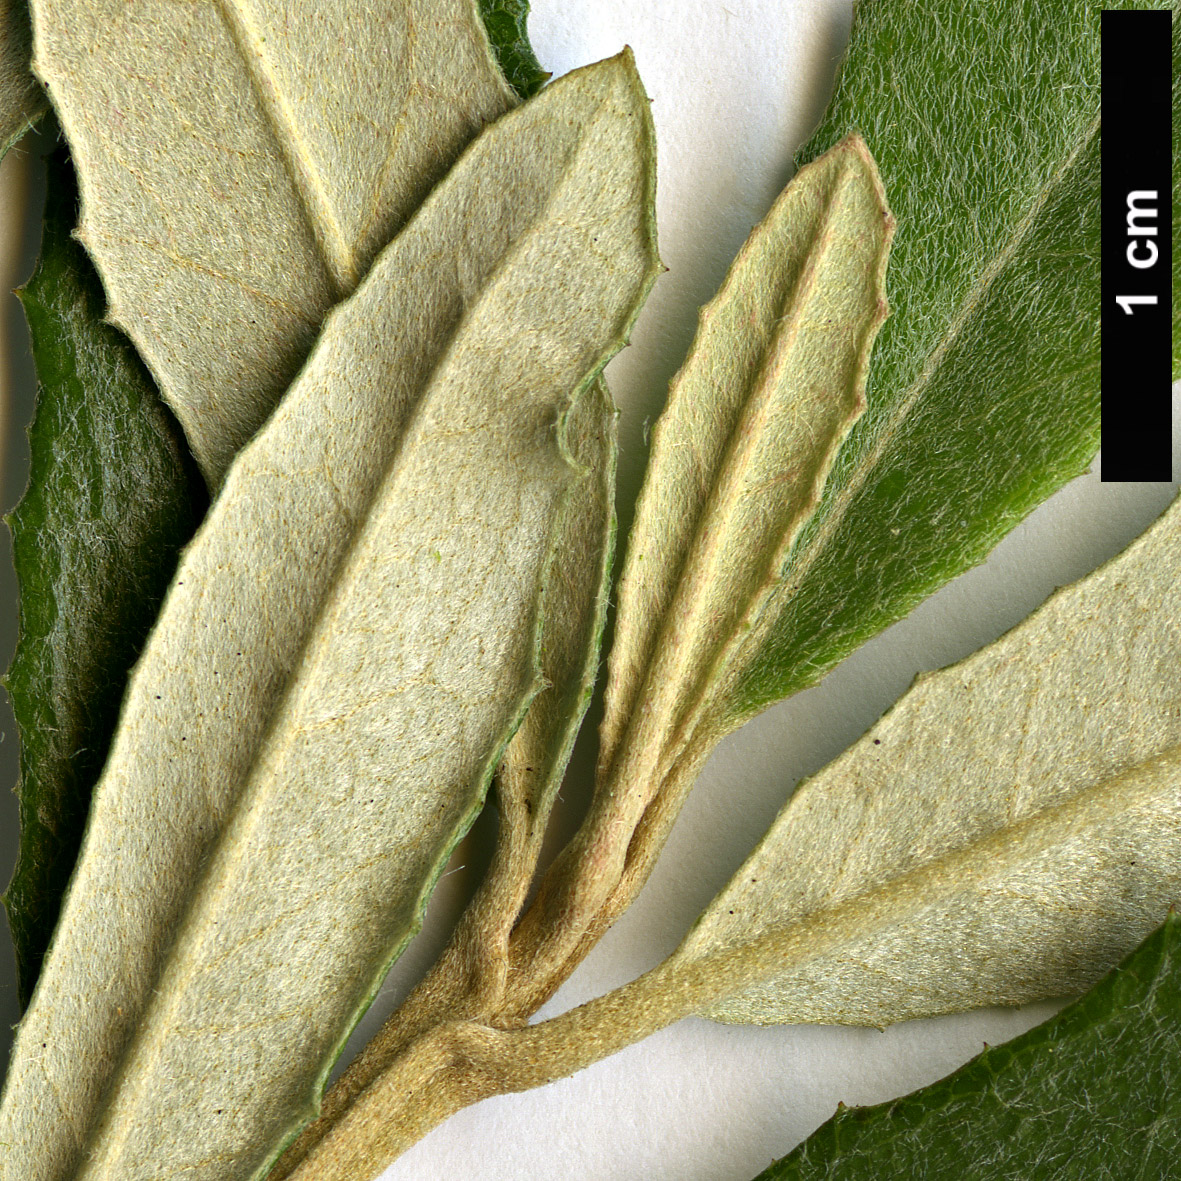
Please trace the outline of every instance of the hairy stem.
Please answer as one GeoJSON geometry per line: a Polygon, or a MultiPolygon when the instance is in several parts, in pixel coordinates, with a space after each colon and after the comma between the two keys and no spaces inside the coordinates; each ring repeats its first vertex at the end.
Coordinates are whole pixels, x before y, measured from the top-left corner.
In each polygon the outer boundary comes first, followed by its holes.
{"type": "MultiPolygon", "coordinates": [[[[762,979],[789,961],[793,953],[813,954],[816,924],[803,923],[787,932],[774,932],[758,942],[694,961],[672,958],[625,986],[555,1018],[533,1025],[502,1029],[472,1021],[454,1021],[437,1026],[410,1043],[352,1101],[289,1175],[293,1181],[354,1181],[376,1175],[432,1129],[463,1107],[493,1096],[526,1090],[566,1077],[709,1005],[724,995],[762,979]]],[[[845,937],[839,924],[826,923],[835,942],[845,937]]]]}

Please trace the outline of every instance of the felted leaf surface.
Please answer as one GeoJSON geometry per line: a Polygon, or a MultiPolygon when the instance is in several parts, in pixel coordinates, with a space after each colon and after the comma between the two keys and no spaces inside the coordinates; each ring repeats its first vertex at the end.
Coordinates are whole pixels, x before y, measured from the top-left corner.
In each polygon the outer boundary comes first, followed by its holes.
{"type": "Polygon", "coordinates": [[[759,613],[796,535],[817,503],[835,452],[862,410],[869,352],[886,313],[884,278],[893,224],[872,158],[859,138],[851,136],[796,176],[743,247],[718,294],[702,311],[700,328],[654,432],[651,456],[623,571],[602,731],[601,763],[609,767],[629,725],[663,735],[679,727],[691,730],[718,680],[733,678],[732,652],[759,613]]]}
{"type": "Polygon", "coordinates": [[[31,36],[27,0],[0,0],[0,159],[47,107],[45,96],[30,70],[31,36]]]}
{"type": "Polygon", "coordinates": [[[30,486],[9,520],[20,587],[18,645],[6,680],[21,738],[21,841],[16,870],[4,898],[15,945],[22,1005],[30,996],[78,850],[91,793],[107,753],[126,679],[159,607],[182,545],[192,536],[205,501],[204,486],[187,453],[179,432],[129,342],[102,321],[103,289],[83,251],[70,237],[77,213],[76,185],[64,151],[50,159],[44,230],[38,267],[21,294],[40,383],[35,418],[30,431],[30,486]]]}
{"type": "Polygon", "coordinates": [[[947,1078],[894,1102],[863,1108],[844,1108],[794,1151],[760,1175],[757,1181],[876,1181],[880,1178],[922,1177],[928,1181],[958,1181],[966,1177],[988,1177],[1003,1181],[1028,1181],[1032,1178],[1162,1178],[1170,1175],[1181,1152],[1181,1097],[1176,1066],[1181,1056],[1181,920],[1174,913],[1142,945],[1085,996],[1046,1023],[1003,1045],[992,1047],[947,1078]]]}
{"type": "Polygon", "coordinates": [[[1052,598],[1023,624],[959,664],[923,677],[859,742],[797,790],[754,853],[700,919],[676,955],[693,959],[727,948],[778,940],[784,948],[777,975],[712,1007],[707,1015],[726,1021],[800,1021],[881,1026],[915,1017],[1076,993],[1090,985],[1151,930],[1181,893],[1181,595],[1175,571],[1181,558],[1181,501],[1118,558],[1052,598]]]}
{"type": "MultiPolygon", "coordinates": [[[[24,623],[7,684],[21,732],[21,846],[16,871],[4,899],[14,940],[21,1005],[28,1003],[77,853],[91,793],[109,747],[126,678],[157,611],[181,545],[191,536],[208,500],[179,432],[137,356],[120,334],[101,326],[106,301],[86,254],[67,238],[76,221],[76,181],[64,155],[51,168],[41,266],[23,295],[36,361],[51,386],[41,394],[44,411],[31,431],[32,469],[30,491],[13,517],[24,623]],[[50,586],[49,571],[57,571],[58,592],[50,586]]],[[[527,6],[521,5],[512,24],[484,13],[498,57],[529,50],[524,25],[527,6]]],[[[10,10],[10,30],[24,24],[22,69],[41,110],[45,97],[28,70],[29,36],[27,6],[17,5],[10,10]]]]}
{"type": "MultiPolygon", "coordinates": [[[[138,357],[122,335],[101,325],[106,302],[91,263],[69,236],[77,217],[76,180],[64,154],[50,166],[49,197],[40,268],[22,295],[38,368],[46,375],[41,415],[30,433],[32,465],[30,491],[13,516],[18,580],[24,590],[22,634],[7,681],[21,735],[21,846],[16,869],[4,899],[14,940],[21,1005],[29,1001],[80,843],[91,793],[107,754],[128,673],[158,609],[181,545],[193,534],[208,499],[180,433],[138,357]]],[[[527,51],[523,4],[511,24],[484,14],[497,56],[527,51]]],[[[24,21],[24,73],[41,111],[45,97],[28,70],[28,10],[18,5],[24,21]]],[[[536,708],[549,709],[544,694],[536,708]]]]}
{"type": "Polygon", "coordinates": [[[745,676],[729,703],[730,725],[808,684],[951,577],[974,564],[1042,499],[1085,467],[1099,443],[1099,92],[1100,6],[1088,0],[1000,0],[872,1],[856,8],[849,49],[827,117],[798,157],[805,162],[852,130],[861,133],[874,156],[899,225],[891,258],[891,316],[879,337],[867,396],[868,407],[833,466],[821,504],[784,565],[781,589],[751,639],[745,676]]]}
{"type": "Polygon", "coordinates": [[[504,112],[514,101],[491,52],[474,0],[398,0],[377,6],[357,0],[325,5],[309,0],[208,0],[179,4],[169,0],[32,0],[36,72],[46,83],[73,151],[83,194],[81,237],[97,264],[110,300],[110,316],[135,342],[185,429],[194,453],[211,484],[216,485],[234,454],[262,423],[306,356],[328,308],[355,286],[373,259],[481,126],[504,112]]]}
{"type": "MultiPolygon", "coordinates": [[[[270,1181],[289,1177],[350,1112],[352,1103],[424,1032],[447,1022],[483,1017],[501,998],[509,973],[509,937],[533,879],[550,814],[595,684],[613,547],[616,411],[602,378],[573,407],[564,424],[570,459],[584,471],[567,493],[554,524],[554,541],[540,594],[537,661],[544,682],[508,746],[494,784],[498,824],[494,856],[485,876],[438,961],[326,1093],[319,1117],[305,1128],[270,1171],[270,1181]]],[[[354,1174],[364,1167],[354,1160],[350,1166],[354,1174]]]]}
{"type": "Polygon", "coordinates": [[[582,398],[566,423],[572,458],[586,473],[567,496],[555,529],[556,541],[543,589],[540,613],[539,660],[546,687],[538,694],[508,748],[498,780],[499,806],[513,814],[513,837],[504,842],[522,855],[521,902],[529,885],[554,799],[563,779],[577,735],[594,690],[607,603],[615,524],[614,512],[616,412],[605,382],[600,381],[582,398]]]}
{"type": "Polygon", "coordinates": [[[313,1113],[327,1070],[391,961],[417,927],[431,885],[480,803],[487,781],[539,683],[535,654],[539,586],[550,555],[554,515],[577,473],[563,445],[566,412],[623,339],[656,270],[652,222],[652,137],[647,102],[628,54],[572,74],[481,136],[379,260],[356,295],[332,312],[311,359],[270,423],[241,455],[181,567],[129,689],[112,755],[98,787],[81,859],[34,999],[19,1030],[0,1118],[0,1178],[40,1181],[155,1177],[163,1159],[174,1174],[203,1179],[260,1176],[285,1138],[313,1113]]]}

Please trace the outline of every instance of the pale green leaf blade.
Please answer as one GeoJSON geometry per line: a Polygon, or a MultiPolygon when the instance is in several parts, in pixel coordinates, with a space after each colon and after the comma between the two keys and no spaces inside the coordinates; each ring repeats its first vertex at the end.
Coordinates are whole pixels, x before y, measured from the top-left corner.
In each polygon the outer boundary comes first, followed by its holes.
{"type": "Polygon", "coordinates": [[[548,819],[594,689],[606,612],[615,529],[614,504],[617,412],[605,382],[595,382],[567,418],[567,438],[572,459],[585,472],[567,497],[555,528],[555,544],[541,597],[538,662],[546,687],[538,694],[509,746],[497,782],[497,800],[509,823],[502,825],[503,852],[498,846],[497,859],[513,860],[513,867],[504,866],[516,905],[498,917],[511,923],[530,883],[548,819]]]}
{"type": "Polygon", "coordinates": [[[1121,556],[1052,598],[1023,624],[963,662],[922,678],[859,742],[798,789],[751,857],[701,918],[677,954],[691,960],[743,945],[790,945],[773,977],[714,1006],[708,1015],[727,1021],[844,1023],[881,1026],[909,1018],[1072,993],[1087,987],[1160,922],[1170,903],[1181,899],[1181,642],[1181,501],[1121,556]]]}
{"type": "Polygon", "coordinates": [[[98,265],[111,302],[110,316],[134,341],[180,420],[205,475],[216,486],[233,455],[264,420],[304,360],[328,308],[354,287],[371,262],[475,133],[516,101],[496,64],[474,0],[402,0],[377,6],[356,0],[330,5],[254,0],[149,1],[130,5],[118,0],[32,0],[36,72],[46,83],[75,157],[83,195],[82,238],[98,265]]]}
{"type": "Polygon", "coordinates": [[[145,640],[185,542],[191,537],[207,501],[205,487],[172,420],[129,341],[102,321],[104,301],[100,283],[80,246],[71,237],[77,214],[76,183],[63,150],[50,159],[44,230],[38,267],[21,293],[39,379],[36,415],[30,430],[30,485],[9,520],[20,587],[18,645],[5,681],[20,734],[20,847],[16,869],[4,897],[16,953],[22,1005],[28,1003],[80,844],[90,796],[106,756],[128,673],[145,640]]]}
{"type": "Polygon", "coordinates": [[[889,291],[893,310],[876,347],[866,413],[854,429],[830,476],[823,501],[784,567],[775,623],[749,652],[749,668],[729,707],[731,725],[808,684],[943,583],[974,564],[1041,500],[1088,465],[1099,440],[1099,13],[1092,0],[1055,0],[1051,3],[869,0],[855,14],[851,43],[829,113],[800,156],[804,161],[855,129],[874,154],[898,221],[889,291]]]}
{"type": "Polygon", "coordinates": [[[601,765],[609,768],[630,724],[654,729],[668,759],[669,733],[679,728],[690,732],[716,681],[727,677],[730,652],[753,624],[799,530],[815,508],[835,453],[864,406],[864,389],[870,348],[886,313],[884,278],[893,224],[873,161],[858,137],[850,137],[796,176],[741,250],[716,297],[702,311],[700,328],[653,435],[652,451],[623,570],[602,730],[601,765]]]}
{"type": "Polygon", "coordinates": [[[789,1155],[758,1176],[758,1181],[874,1181],[884,1178],[922,1177],[925,1181],[961,1181],[966,1177],[987,1177],[1002,1181],[1025,1181],[1039,1177],[1166,1178],[1181,1155],[1181,1096],[1177,1064],[1181,1059],[1181,919],[1174,913],[1126,960],[1081,999],[1050,1020],[1009,1043],[990,1048],[945,1079],[901,1099],[867,1108],[844,1108],[789,1155]]]}
{"type": "MultiPolygon", "coordinates": [[[[128,674],[155,615],[181,546],[193,533],[208,497],[178,430],[133,349],[122,335],[103,324],[105,298],[91,262],[69,236],[76,223],[76,180],[65,162],[51,164],[42,265],[23,295],[37,367],[42,376],[43,411],[31,433],[32,476],[29,495],[12,524],[23,536],[16,546],[25,639],[18,646],[8,681],[21,734],[21,851],[4,899],[15,944],[21,1005],[28,1003],[80,843],[91,793],[109,747],[128,674]]],[[[524,3],[510,7],[515,21],[494,20],[495,6],[485,16],[494,50],[502,60],[525,61],[524,3]]],[[[28,32],[25,11],[25,72],[44,106],[43,94],[27,70],[28,32]]]]}
{"type": "Polygon", "coordinates": [[[560,429],[569,405],[622,342],[657,268],[652,225],[652,134],[648,106],[629,54],[571,74],[481,136],[376,264],[357,294],[329,315],[321,341],[278,412],[240,458],[184,561],[130,687],[114,748],[97,792],[81,859],[44,970],[17,1039],[0,1118],[3,1181],[133,1177],[167,1166],[198,1181],[261,1175],[284,1139],[312,1114],[329,1067],[390,961],[417,927],[431,884],[480,803],[486,783],[539,683],[533,635],[555,513],[576,474],[560,429]]]}
{"type": "Polygon", "coordinates": [[[735,663],[778,580],[782,559],[815,507],[835,453],[863,407],[868,356],[886,312],[883,278],[894,224],[873,161],[861,140],[853,135],[794,178],[741,250],[715,299],[703,309],[698,333],[658,425],[641,500],[628,542],[609,670],[594,797],[581,828],[551,867],[514,935],[514,1012],[533,1012],[642,888],[691,783],[717,736],[718,708],[742,667],[735,663]]]}
{"type": "Polygon", "coordinates": [[[47,105],[44,93],[30,71],[31,35],[27,0],[0,0],[0,158],[43,113],[47,105]]]}

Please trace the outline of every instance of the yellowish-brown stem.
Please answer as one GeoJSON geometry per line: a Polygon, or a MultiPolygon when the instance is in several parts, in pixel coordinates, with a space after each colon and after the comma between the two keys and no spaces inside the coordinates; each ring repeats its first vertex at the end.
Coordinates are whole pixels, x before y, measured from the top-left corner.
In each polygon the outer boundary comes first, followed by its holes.
{"type": "Polygon", "coordinates": [[[789,966],[794,960],[847,940],[857,923],[841,909],[786,929],[771,931],[757,941],[695,960],[675,956],[629,984],[551,1020],[512,1029],[498,1029],[474,1022],[450,1022],[430,1030],[410,1045],[359,1095],[291,1175],[292,1181],[361,1181],[374,1176],[441,1122],[462,1108],[491,1096],[525,1090],[568,1076],[737,991],[789,966]]]}

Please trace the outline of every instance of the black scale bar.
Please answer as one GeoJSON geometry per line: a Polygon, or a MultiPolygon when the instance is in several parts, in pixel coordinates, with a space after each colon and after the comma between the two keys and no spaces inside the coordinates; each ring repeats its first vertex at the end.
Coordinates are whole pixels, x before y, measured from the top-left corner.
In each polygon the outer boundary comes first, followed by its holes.
{"type": "Polygon", "coordinates": [[[1102,11],[1102,321],[1102,479],[1106,481],[1168,481],[1171,477],[1171,140],[1171,13],[1167,10],[1102,11]]]}

